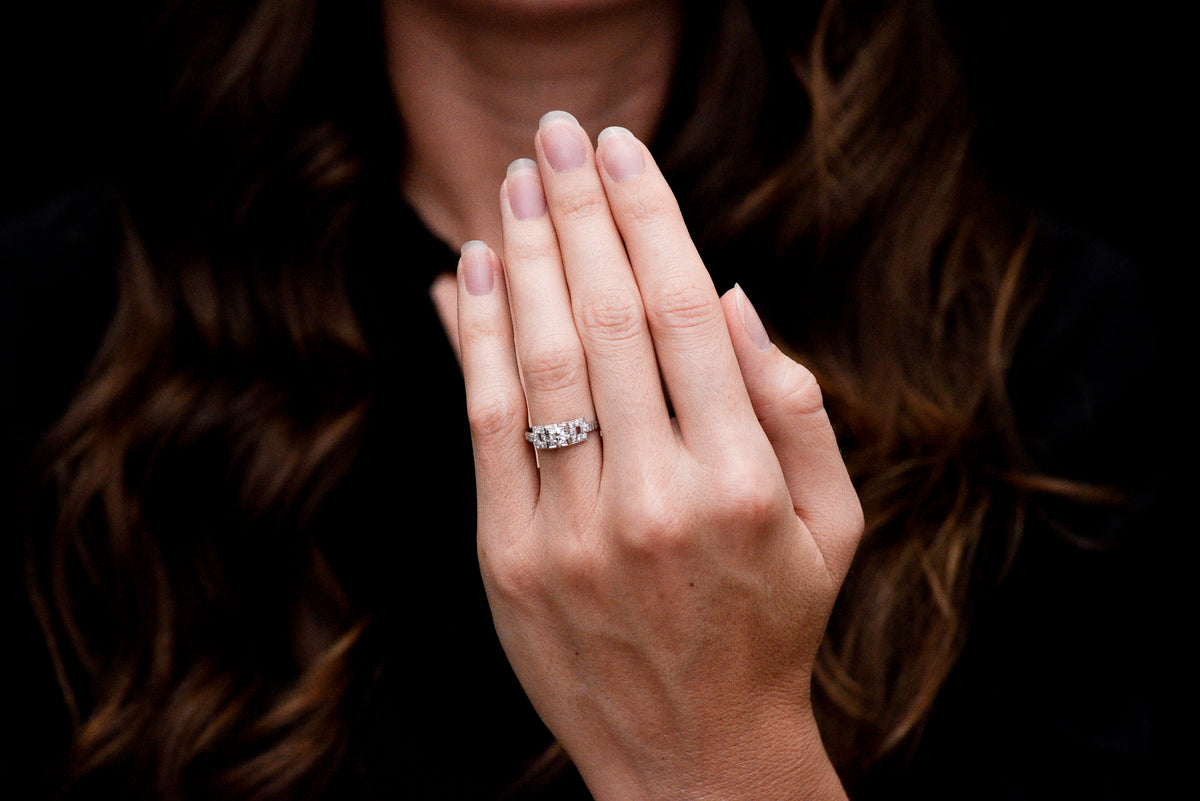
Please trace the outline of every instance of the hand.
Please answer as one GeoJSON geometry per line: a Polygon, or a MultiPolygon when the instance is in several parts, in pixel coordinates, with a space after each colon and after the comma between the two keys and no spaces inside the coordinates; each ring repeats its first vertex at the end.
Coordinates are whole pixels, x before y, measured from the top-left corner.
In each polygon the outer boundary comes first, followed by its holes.
{"type": "Polygon", "coordinates": [[[673,196],[647,149],[623,128],[602,132],[596,151],[573,117],[559,112],[544,117],[535,140],[537,161],[515,161],[501,190],[505,261],[480,242],[465,245],[459,271],[459,336],[476,460],[480,563],[499,637],[527,693],[598,799],[684,798],[759,799],[843,797],[813,721],[808,691],[816,649],[863,528],[860,509],[812,376],[770,344],[746,297],[736,289],[719,299],[687,231],[673,196]],[[603,432],[568,448],[540,451],[540,468],[524,435],[528,421],[545,424],[578,418],[598,419],[603,432]]]}

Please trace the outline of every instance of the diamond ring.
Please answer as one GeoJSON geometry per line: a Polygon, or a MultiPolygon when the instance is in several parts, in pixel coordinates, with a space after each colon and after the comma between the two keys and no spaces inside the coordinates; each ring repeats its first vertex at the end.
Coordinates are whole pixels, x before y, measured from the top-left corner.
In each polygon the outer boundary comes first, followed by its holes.
{"type": "Polygon", "coordinates": [[[529,428],[525,435],[526,440],[537,450],[562,448],[570,446],[587,440],[589,432],[599,432],[598,420],[588,421],[582,417],[569,421],[545,425],[535,425],[529,428]]]}

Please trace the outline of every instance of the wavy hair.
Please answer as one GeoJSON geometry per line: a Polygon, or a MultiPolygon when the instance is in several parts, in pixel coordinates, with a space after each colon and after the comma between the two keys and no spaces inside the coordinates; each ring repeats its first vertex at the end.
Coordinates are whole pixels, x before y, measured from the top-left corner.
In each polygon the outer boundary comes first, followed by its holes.
{"type": "Polygon", "coordinates": [[[1035,496],[1048,493],[1095,501],[1113,501],[1109,493],[1039,473],[1022,444],[1005,383],[1022,328],[1039,299],[1043,276],[1030,273],[1027,257],[1036,233],[1031,213],[994,191],[975,168],[972,147],[975,126],[957,60],[932,1],[826,0],[817,7],[750,5],[757,19],[728,22],[725,29],[752,24],[761,32],[759,51],[743,36],[718,49],[728,63],[713,65],[712,86],[726,85],[698,105],[709,114],[691,119],[680,138],[692,148],[675,156],[694,170],[707,163],[717,165],[685,201],[706,211],[702,237],[743,271],[741,280],[775,329],[776,339],[816,374],[863,507],[867,527],[858,553],[838,600],[815,664],[814,702],[826,748],[849,786],[890,755],[902,757],[915,742],[963,647],[976,604],[1009,569],[1035,496]],[[702,133],[718,129],[720,109],[736,108],[732,137],[751,140],[754,128],[768,133],[752,156],[722,157],[721,152],[746,153],[702,133]],[[722,202],[730,185],[739,187],[737,203],[722,202]],[[758,98],[745,88],[756,84],[769,88],[758,98]]]}
{"type": "MultiPolygon", "coordinates": [[[[356,656],[367,619],[338,584],[313,536],[312,519],[355,457],[370,400],[369,354],[343,283],[343,260],[359,201],[401,156],[379,143],[381,127],[395,138],[381,54],[361,45],[375,21],[354,3],[173,0],[154,29],[170,78],[130,183],[118,310],[90,373],[44,447],[57,510],[50,537],[34,541],[29,571],[32,596],[75,721],[69,790],[124,776],[145,795],[164,798],[295,798],[313,796],[337,767],[370,666],[356,656]],[[350,102],[338,85],[371,86],[350,102]],[[268,570],[275,576],[268,592],[257,581],[268,570]]],[[[815,4],[689,3],[690,35],[658,149],[715,272],[735,269],[784,341],[819,377],[866,514],[867,532],[819,653],[814,694],[827,745],[844,777],[854,777],[915,738],[962,647],[974,602],[1002,573],[1019,540],[1028,493],[1060,487],[1032,472],[1021,448],[1004,385],[1006,367],[1037,292],[1024,266],[1033,231],[1026,216],[999,200],[970,168],[971,124],[954,60],[930,1],[832,0],[815,4]]]]}
{"type": "Polygon", "coordinates": [[[364,178],[343,131],[327,116],[333,75],[315,73],[314,65],[334,62],[330,48],[349,23],[313,1],[203,3],[166,3],[151,36],[169,83],[145,88],[162,109],[144,120],[124,197],[127,236],[120,262],[118,308],[89,374],[44,446],[57,513],[50,537],[32,543],[31,592],[76,729],[67,764],[67,796],[114,784],[130,798],[296,798],[314,795],[334,769],[347,740],[355,697],[369,671],[354,656],[366,619],[344,592],[315,542],[314,518],[355,457],[369,401],[368,353],[344,285],[343,246],[364,178]]]}

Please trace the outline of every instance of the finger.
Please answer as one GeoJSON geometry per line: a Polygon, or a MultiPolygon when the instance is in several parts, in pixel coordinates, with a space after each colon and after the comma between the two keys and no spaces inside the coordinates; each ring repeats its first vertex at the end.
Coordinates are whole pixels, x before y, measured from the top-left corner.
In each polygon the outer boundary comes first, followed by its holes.
{"type": "Polygon", "coordinates": [[[692,449],[707,443],[722,447],[734,446],[756,427],[714,285],[693,243],[675,198],[647,149],[624,128],[608,128],[600,136],[597,156],[613,217],[623,239],[642,296],[658,362],[686,445],[692,449]]]}
{"type": "Polygon", "coordinates": [[[461,351],[459,342],[457,306],[458,287],[456,278],[447,274],[443,274],[436,277],[430,287],[429,292],[439,318],[449,340],[453,351],[461,367],[461,351]]]}
{"type": "Polygon", "coordinates": [[[543,116],[535,142],[550,212],[560,246],[576,324],[587,358],[593,398],[604,427],[605,450],[616,458],[655,456],[664,457],[676,446],[641,297],[596,169],[590,141],[576,120],[566,112],[552,112],[543,116]]]}
{"type": "Polygon", "coordinates": [[[812,374],[772,344],[760,319],[739,286],[722,297],[725,316],[741,372],[758,420],[771,443],[782,468],[796,514],[807,525],[832,575],[841,581],[849,567],[863,529],[861,506],[848,474],[817,383],[812,374]]]}
{"type": "Polygon", "coordinates": [[[474,240],[463,245],[457,276],[458,294],[457,304],[459,340],[476,469],[477,492],[480,503],[481,524],[486,515],[497,514],[505,517],[531,514],[538,494],[538,477],[533,457],[524,438],[527,411],[515,361],[512,332],[503,274],[496,256],[486,244],[474,240]]]}
{"type": "MultiPolygon", "coordinates": [[[[586,358],[576,330],[555,231],[548,213],[538,166],[527,158],[513,162],[501,190],[502,221],[505,244],[505,269],[518,357],[531,423],[542,427],[582,418],[591,423],[597,418],[589,384],[586,358]]],[[[600,448],[598,437],[588,436],[590,441],[539,452],[539,463],[548,470],[542,478],[542,491],[553,495],[570,494],[585,489],[581,482],[594,481],[599,472],[600,448]]]]}

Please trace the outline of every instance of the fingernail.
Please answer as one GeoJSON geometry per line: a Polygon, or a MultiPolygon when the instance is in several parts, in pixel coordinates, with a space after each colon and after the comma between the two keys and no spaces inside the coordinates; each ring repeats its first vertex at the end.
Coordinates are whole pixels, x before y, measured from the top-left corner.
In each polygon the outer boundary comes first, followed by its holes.
{"type": "Polygon", "coordinates": [[[463,276],[465,288],[470,295],[477,296],[483,296],[488,294],[493,290],[494,280],[490,249],[487,244],[479,240],[472,240],[463,244],[460,251],[463,276]]]}
{"type": "Polygon", "coordinates": [[[753,306],[739,284],[735,284],[736,300],[738,309],[745,329],[751,340],[761,352],[769,350],[772,346],[769,336],[761,320],[753,306]]]}
{"type": "Polygon", "coordinates": [[[611,126],[602,130],[598,137],[598,151],[599,157],[607,173],[615,180],[620,181],[642,174],[645,166],[641,147],[631,132],[623,127],[611,126]]]}
{"type": "Polygon", "coordinates": [[[551,111],[544,115],[539,122],[539,137],[548,162],[555,171],[564,173],[576,170],[586,162],[587,147],[582,130],[574,116],[564,111],[551,111]]]}
{"type": "Polygon", "coordinates": [[[509,205],[514,216],[520,220],[538,219],[545,214],[547,209],[544,191],[536,162],[526,157],[511,162],[507,170],[506,191],[509,205]]]}

